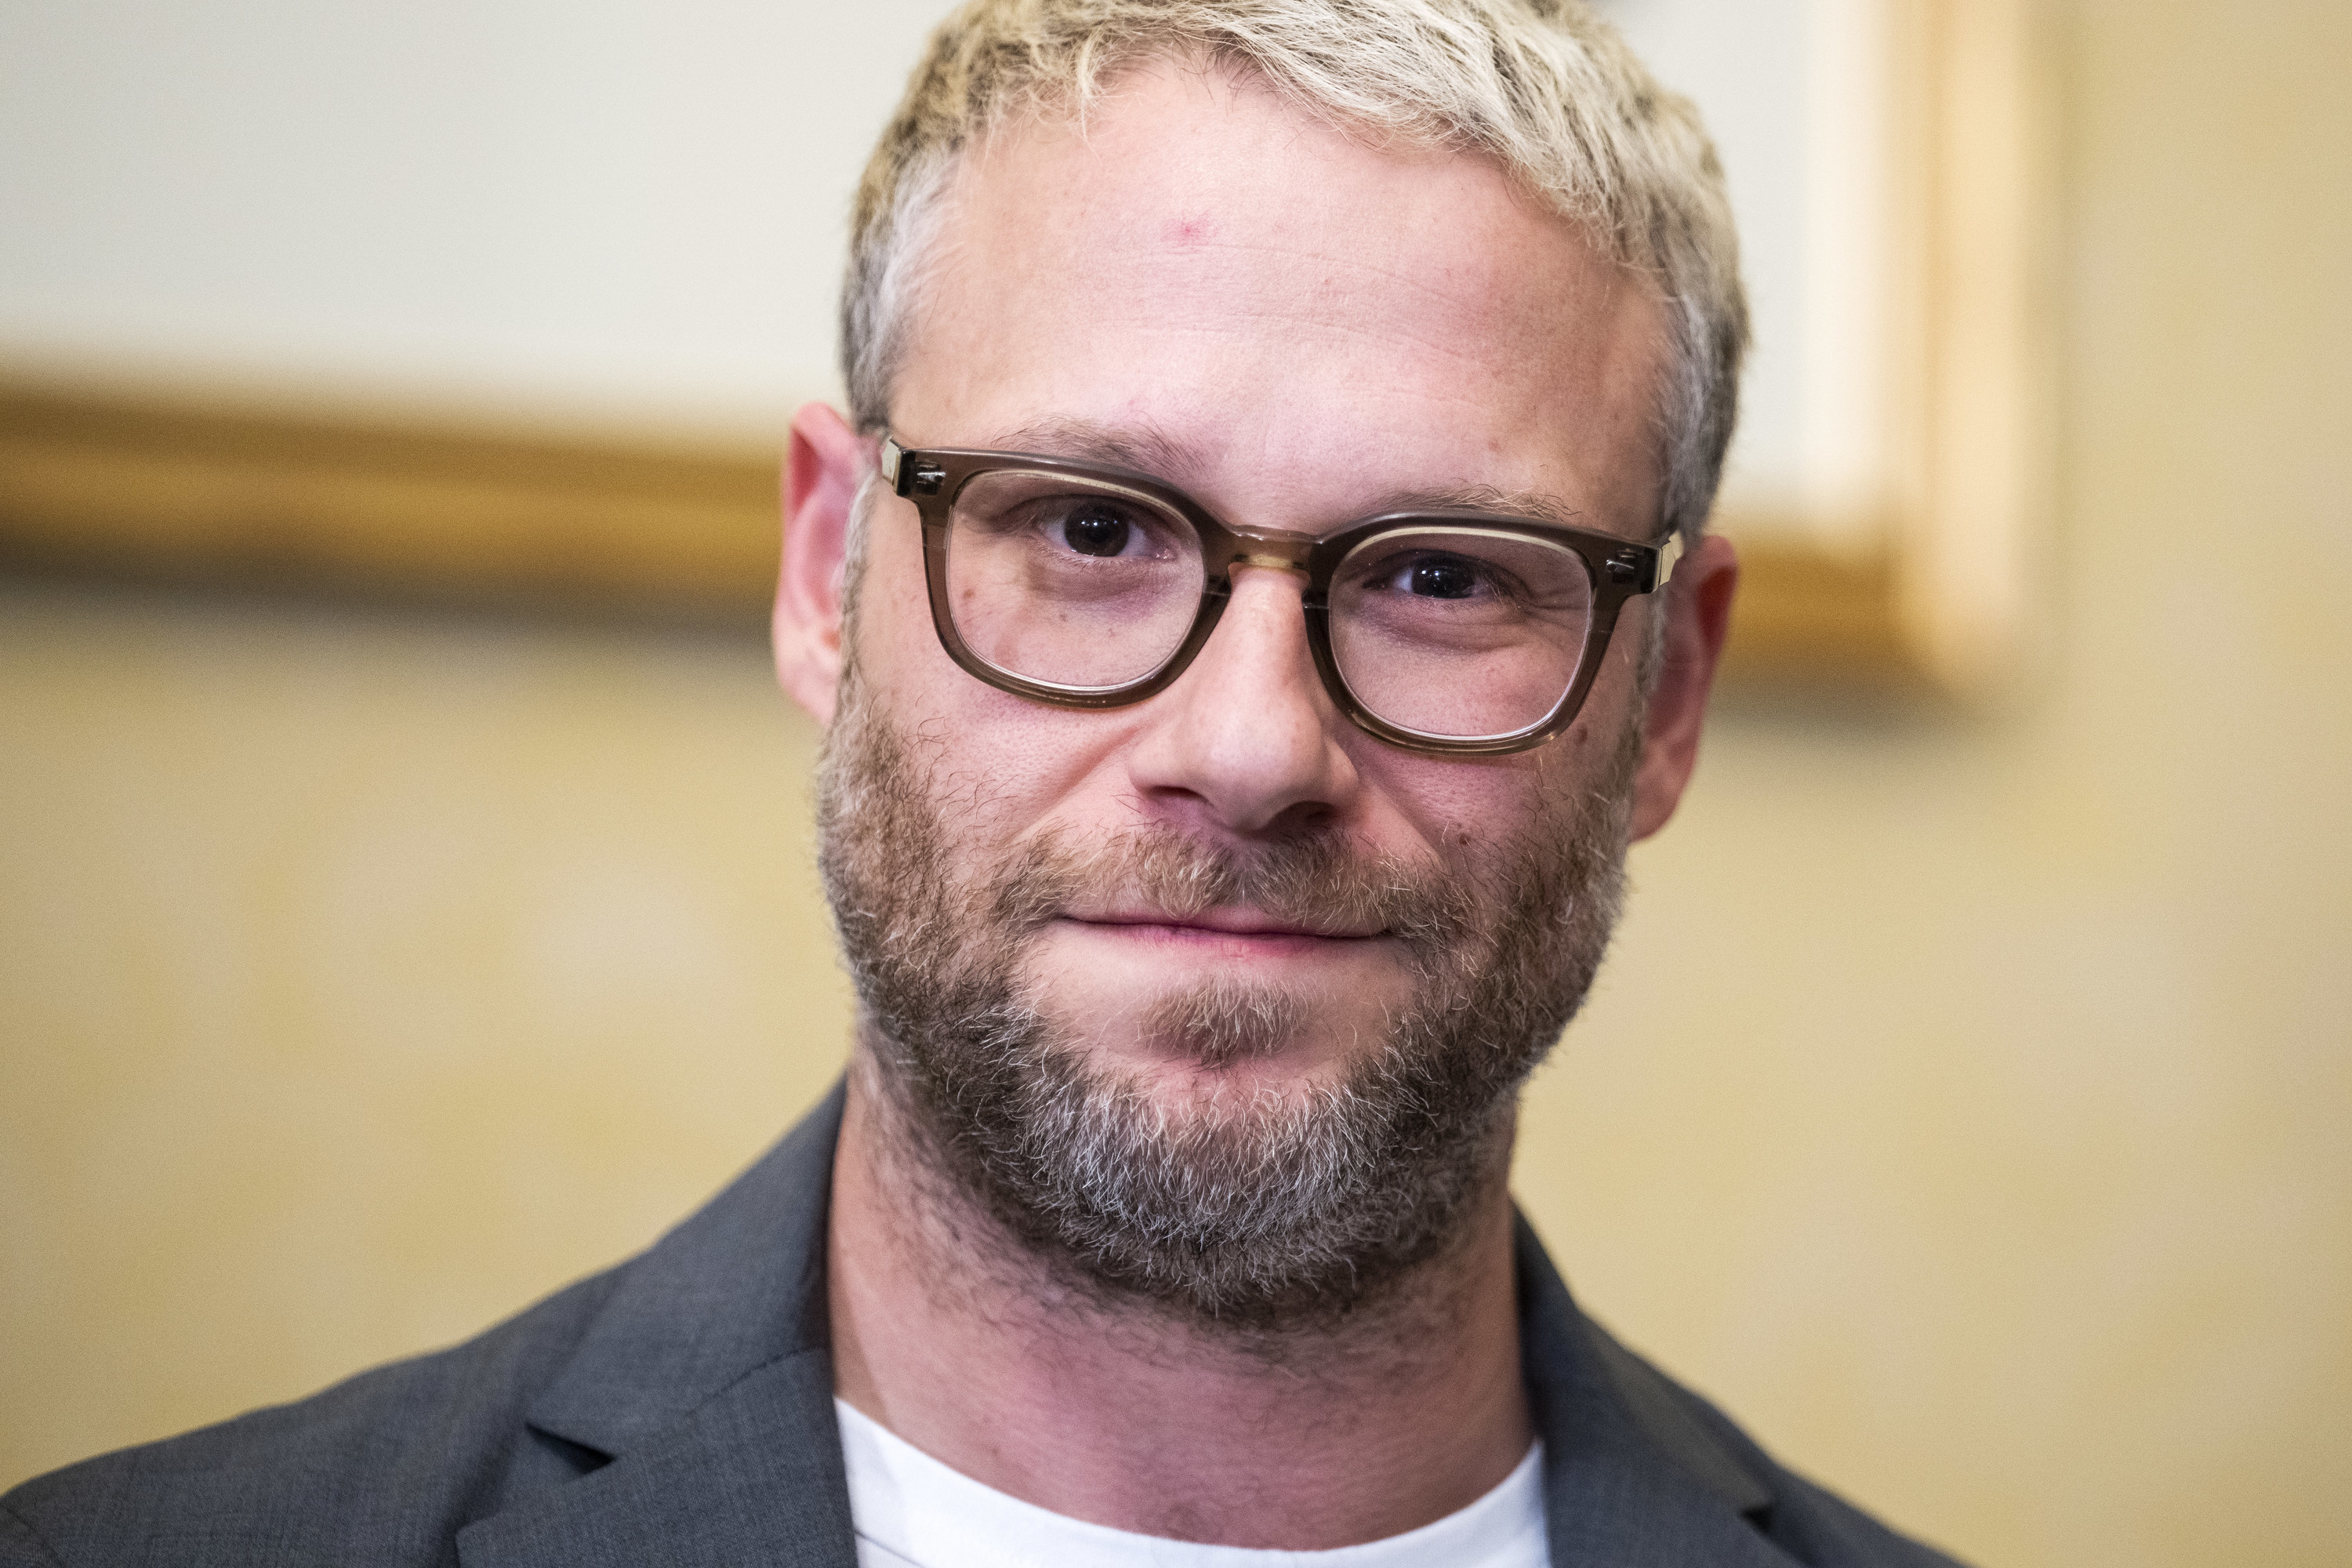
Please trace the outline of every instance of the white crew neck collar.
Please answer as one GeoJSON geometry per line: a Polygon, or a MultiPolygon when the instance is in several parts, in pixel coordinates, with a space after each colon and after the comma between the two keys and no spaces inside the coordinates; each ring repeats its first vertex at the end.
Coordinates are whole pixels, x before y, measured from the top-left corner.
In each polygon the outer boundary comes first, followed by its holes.
{"type": "Polygon", "coordinates": [[[1202,1544],[1130,1532],[1060,1515],[992,1489],[946,1466],[837,1398],[835,1403],[862,1563],[907,1563],[921,1568],[1538,1568],[1546,1562],[1540,1441],[1501,1483],[1460,1510],[1411,1531],[1368,1543],[1323,1551],[1291,1551],[1202,1544]]]}

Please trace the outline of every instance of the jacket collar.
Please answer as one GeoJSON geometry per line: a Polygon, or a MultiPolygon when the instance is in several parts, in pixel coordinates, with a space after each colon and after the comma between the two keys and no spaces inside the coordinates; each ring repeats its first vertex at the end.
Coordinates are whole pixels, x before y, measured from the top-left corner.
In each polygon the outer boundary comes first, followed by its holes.
{"type": "Polygon", "coordinates": [[[1703,1563],[1717,1568],[1789,1563],[1763,1534],[1773,1503],[1769,1461],[1733,1434],[1719,1415],[1622,1347],[1578,1310],[1532,1229],[1522,1215],[1515,1223],[1523,1366],[1537,1429],[1544,1443],[1547,1524],[1552,1568],[1651,1568],[1703,1563]]]}
{"type": "MultiPolygon", "coordinates": [[[[565,1367],[527,1413],[531,1430],[610,1459],[584,1478],[533,1495],[460,1532],[457,1545],[468,1568],[583,1568],[758,1562],[797,1568],[854,1568],[856,1555],[834,1405],[824,1278],[831,1170],[845,1095],[840,1086],[742,1177],[626,1268],[565,1367]]],[[[1786,1563],[1759,1532],[1772,1503],[1766,1462],[1716,1425],[1720,1419],[1619,1346],[1580,1313],[1525,1219],[1516,1229],[1524,1366],[1545,1458],[1548,1521],[1553,1567],[1786,1563]]]]}
{"type": "Polygon", "coordinates": [[[855,1568],[856,1552],[834,1405],[824,1267],[833,1161],[845,1093],[840,1085],[743,1176],[626,1268],[563,1370],[527,1411],[532,1431],[609,1458],[585,1478],[536,1494],[459,1532],[457,1546],[467,1568],[685,1568],[686,1564],[761,1563],[807,1568],[855,1568]]]}

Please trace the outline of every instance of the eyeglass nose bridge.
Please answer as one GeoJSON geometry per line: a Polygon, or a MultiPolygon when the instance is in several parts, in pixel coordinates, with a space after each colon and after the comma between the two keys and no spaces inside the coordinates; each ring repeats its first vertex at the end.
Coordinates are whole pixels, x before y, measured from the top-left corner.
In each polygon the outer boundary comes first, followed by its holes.
{"type": "Polygon", "coordinates": [[[1313,536],[1284,531],[1235,529],[1224,524],[1202,542],[1208,546],[1210,574],[1216,583],[1229,586],[1233,571],[1245,567],[1293,573],[1312,578],[1318,541],[1313,536]]]}

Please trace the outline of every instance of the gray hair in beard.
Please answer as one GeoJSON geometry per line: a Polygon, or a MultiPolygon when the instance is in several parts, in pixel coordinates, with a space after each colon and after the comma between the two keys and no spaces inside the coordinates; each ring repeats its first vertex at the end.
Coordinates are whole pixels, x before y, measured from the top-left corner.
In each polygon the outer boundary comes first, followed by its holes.
{"type": "MultiPolygon", "coordinates": [[[[1338,834],[1307,833],[1244,853],[1162,830],[1135,830],[1088,852],[1045,836],[955,868],[933,778],[862,690],[849,669],[820,768],[820,867],[862,1005],[885,1126],[918,1170],[985,1211],[1069,1283],[1108,1303],[1147,1304],[1244,1338],[1329,1325],[1380,1297],[1460,1236],[1470,1209],[1504,1177],[1517,1089],[1577,1010],[1602,956],[1618,908],[1637,727],[1570,812],[1510,837],[1484,874],[1360,856],[1338,834]],[[1084,1022],[1051,1017],[1023,993],[1023,945],[1082,887],[1135,889],[1175,915],[1240,902],[1286,921],[1386,931],[1401,940],[1416,968],[1413,995],[1342,1080],[1286,1094],[1155,1096],[1136,1078],[1091,1064],[1078,1040],[1084,1022]]],[[[1280,989],[1215,984],[1157,1002],[1146,1026],[1168,1047],[1209,1068],[1277,1049],[1302,1022],[1302,1003],[1280,989]]]]}

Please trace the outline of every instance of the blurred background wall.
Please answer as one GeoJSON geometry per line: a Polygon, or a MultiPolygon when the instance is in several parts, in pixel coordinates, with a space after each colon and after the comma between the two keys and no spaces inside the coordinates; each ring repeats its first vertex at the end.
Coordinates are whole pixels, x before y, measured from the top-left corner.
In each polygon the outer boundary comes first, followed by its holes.
{"type": "MultiPolygon", "coordinates": [[[[1591,1004],[1529,1094],[1518,1191],[1591,1310],[1736,1413],[1786,1459],[1986,1564],[2335,1564],[2352,1548],[2352,13],[2326,0],[2052,0],[2043,28],[2060,126],[2057,454],[2040,653],[2002,697],[1971,710],[1756,690],[1727,699],[1682,816],[1634,856],[1633,909],[1591,1004]]],[[[160,589],[19,574],[0,583],[0,1487],[71,1458],[304,1393],[368,1363],[454,1340],[647,1241],[761,1149],[838,1070],[848,1010],[810,864],[811,727],[776,695],[752,636],[160,589]]],[[[228,268],[101,342],[66,297],[121,259],[48,256],[16,239],[5,346],[20,360],[229,366],[244,343],[228,268]]],[[[813,10],[752,59],[834,171],[853,167],[906,63],[813,10]]],[[[757,420],[824,331],[833,256],[793,260],[776,320],[678,329],[740,353],[736,380],[643,362],[647,398],[682,417],[757,420]]],[[[455,395],[603,395],[530,333],[528,258],[487,304],[520,342],[511,362],[453,386],[429,344],[361,323],[319,364],[455,395]]],[[[76,159],[118,155],[143,121],[73,112],[74,83],[15,78],[0,92],[57,224],[78,223],[76,159]]],[[[195,14],[121,95],[133,108],[256,66],[202,64],[205,26],[195,14]]],[[[687,191],[678,223],[756,222],[768,190],[687,191]]],[[[194,197],[146,241],[212,254],[194,197]]],[[[595,42],[615,80],[665,46],[652,37],[595,42]]],[[[467,257],[382,287],[467,292],[467,257]]],[[[0,23],[26,42],[68,13],[22,6],[0,23]]],[[[472,58],[384,63],[421,72],[497,68],[472,58]]],[[[658,224],[613,237],[615,253],[668,242],[658,224]]],[[[547,7],[533,40],[583,37],[547,7]]],[[[189,142],[136,155],[226,155],[189,142]]]]}

